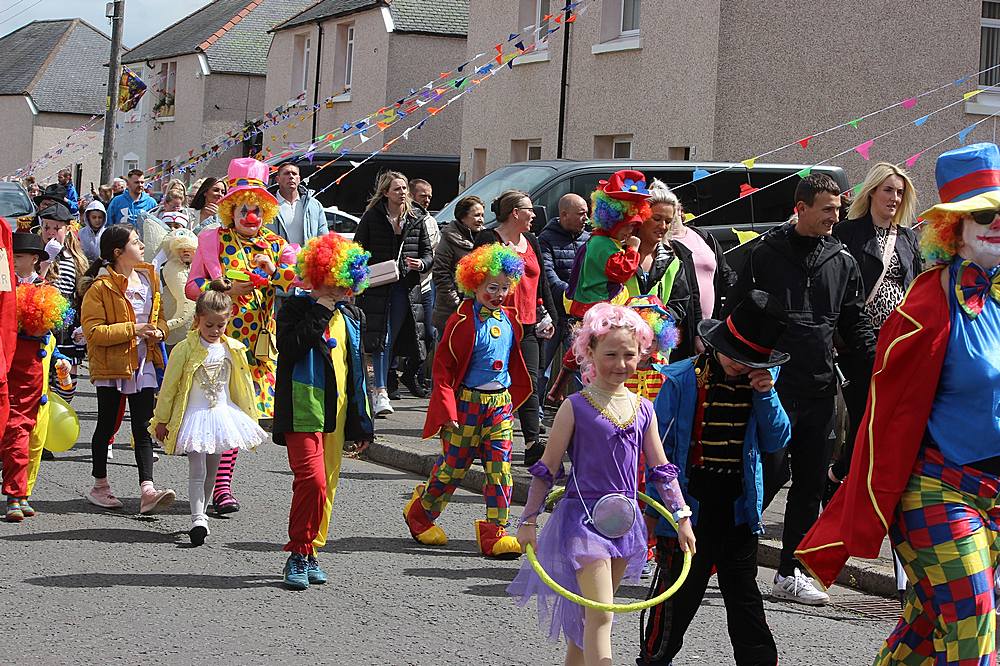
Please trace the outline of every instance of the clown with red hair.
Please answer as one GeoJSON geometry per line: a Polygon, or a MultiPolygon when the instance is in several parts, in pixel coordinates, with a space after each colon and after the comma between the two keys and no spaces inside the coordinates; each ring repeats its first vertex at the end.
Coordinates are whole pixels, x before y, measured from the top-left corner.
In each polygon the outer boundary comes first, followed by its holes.
{"type": "Polygon", "coordinates": [[[825,586],[833,583],[849,557],[875,558],[887,533],[910,582],[902,616],[876,657],[874,664],[996,663],[995,569],[998,559],[997,536],[1000,531],[1000,271],[1000,149],[992,143],[978,143],[940,154],[935,171],[941,202],[924,212],[921,245],[925,258],[937,265],[918,276],[880,331],[867,402],[847,479],[796,550],[796,558],[825,586]]]}
{"type": "Polygon", "coordinates": [[[413,539],[425,545],[440,546],[447,544],[446,534],[435,522],[476,456],[482,461],[486,478],[483,490],[487,519],[476,521],[476,539],[484,556],[505,559],[520,557],[521,549],[515,537],[507,534],[512,485],[511,461],[514,411],[529,398],[533,386],[519,345],[523,332],[514,309],[502,305],[524,274],[524,262],[514,249],[497,243],[479,246],[459,261],[456,270],[456,286],[466,297],[448,320],[433,363],[433,389],[424,425],[423,438],[441,437],[442,450],[426,483],[418,484],[402,513],[413,539]]]}
{"type": "Polygon", "coordinates": [[[348,300],[368,287],[370,253],[334,232],[310,239],[298,255],[295,271],[303,288],[310,290],[308,295],[289,296],[277,316],[277,339],[278,357],[273,432],[274,442],[286,446],[289,464],[294,476],[287,542],[284,549],[289,555],[282,578],[288,587],[299,590],[327,581],[316,557],[316,550],[325,546],[345,443],[351,441],[361,451],[374,439],[372,411],[366,383],[366,370],[362,359],[364,320],[363,312],[348,300]]]}
{"type": "MultiPolygon", "coordinates": [[[[213,280],[228,280],[228,293],[234,302],[234,310],[225,334],[244,344],[250,352],[250,366],[260,417],[265,420],[273,418],[276,355],[274,314],[276,290],[288,290],[295,278],[294,266],[297,247],[288,243],[266,227],[278,214],[278,201],[265,189],[269,171],[267,165],[249,157],[231,160],[228,171],[228,193],[217,204],[221,227],[207,228],[199,234],[197,251],[193,260],[185,290],[188,298],[195,301],[213,280]]],[[[240,507],[231,491],[231,480],[238,451],[224,453],[220,463],[213,495],[215,513],[222,514],[238,511],[240,507]]]]}

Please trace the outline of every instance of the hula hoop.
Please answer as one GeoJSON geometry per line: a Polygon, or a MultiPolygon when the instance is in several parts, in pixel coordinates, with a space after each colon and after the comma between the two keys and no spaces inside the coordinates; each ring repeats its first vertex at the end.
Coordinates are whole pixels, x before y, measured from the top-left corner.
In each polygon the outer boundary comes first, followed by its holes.
{"type": "MultiPolygon", "coordinates": [[[[626,613],[640,611],[658,605],[676,593],[687,577],[691,566],[692,556],[690,552],[685,552],[681,571],[677,580],[662,593],[652,598],[642,601],[624,604],[596,602],[567,590],[554,580],[542,567],[538,561],[532,547],[529,543],[525,548],[525,554],[533,569],[542,581],[561,596],[582,606],[596,610],[615,613],[626,613]]],[[[672,516],[662,505],[643,493],[637,492],[637,498],[643,501],[668,520],[676,531],[677,525],[672,516]]],[[[551,492],[545,502],[550,503],[558,500],[565,491],[565,487],[560,487],[551,492]]]]}

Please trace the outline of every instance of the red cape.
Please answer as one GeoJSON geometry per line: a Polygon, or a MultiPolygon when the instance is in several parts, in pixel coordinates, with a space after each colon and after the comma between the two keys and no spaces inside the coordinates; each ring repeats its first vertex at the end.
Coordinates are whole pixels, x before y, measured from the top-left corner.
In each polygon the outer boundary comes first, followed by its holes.
{"type": "MultiPolygon", "coordinates": [[[[433,365],[433,387],[423,430],[422,438],[434,437],[443,425],[451,421],[457,421],[457,405],[456,392],[465,376],[471,357],[475,335],[475,315],[473,309],[473,299],[466,298],[459,306],[458,310],[449,317],[441,340],[437,347],[433,365]]],[[[514,308],[503,307],[514,331],[514,343],[511,348],[508,363],[508,370],[511,380],[509,389],[515,410],[530,397],[533,387],[520,347],[523,331],[514,308]]]]}
{"type": "Polygon", "coordinates": [[[850,470],[845,482],[794,553],[812,576],[827,586],[833,583],[849,557],[876,558],[893,519],[897,503],[908,482],[924,436],[942,369],[950,332],[949,304],[942,280],[944,267],[938,267],[918,275],[900,304],[887,320],[879,335],[876,358],[865,414],[858,432],[850,470]]]}

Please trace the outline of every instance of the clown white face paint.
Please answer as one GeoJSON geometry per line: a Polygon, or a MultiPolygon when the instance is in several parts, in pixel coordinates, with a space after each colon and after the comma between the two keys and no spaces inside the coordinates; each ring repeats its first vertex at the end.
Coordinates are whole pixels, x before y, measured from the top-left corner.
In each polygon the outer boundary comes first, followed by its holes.
{"type": "Polygon", "coordinates": [[[979,224],[970,216],[965,217],[963,221],[962,238],[962,245],[959,251],[959,255],[966,259],[970,259],[983,268],[990,269],[1000,264],[1000,213],[998,213],[990,224],[979,224]]]}
{"type": "Polygon", "coordinates": [[[238,233],[246,237],[252,237],[258,233],[262,225],[261,211],[259,207],[243,204],[233,209],[233,213],[234,221],[234,225],[238,233]]]}

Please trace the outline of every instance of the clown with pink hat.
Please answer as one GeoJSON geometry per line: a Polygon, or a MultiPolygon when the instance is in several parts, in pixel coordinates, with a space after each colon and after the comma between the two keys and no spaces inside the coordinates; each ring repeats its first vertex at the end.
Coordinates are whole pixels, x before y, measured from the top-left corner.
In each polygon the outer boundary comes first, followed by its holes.
{"type": "MultiPolygon", "coordinates": [[[[249,351],[251,373],[257,398],[257,407],[262,419],[273,419],[276,356],[274,306],[277,289],[288,290],[296,279],[294,269],[298,248],[266,228],[278,213],[278,201],[265,189],[269,171],[268,165],[252,158],[238,158],[230,162],[227,177],[228,193],[218,203],[218,214],[223,226],[205,229],[198,235],[198,246],[185,289],[188,299],[195,300],[213,282],[223,282],[234,302],[234,311],[225,334],[243,343],[249,351]]],[[[213,497],[213,504],[217,513],[228,513],[240,509],[231,492],[230,485],[236,450],[222,454],[213,497]]]]}

